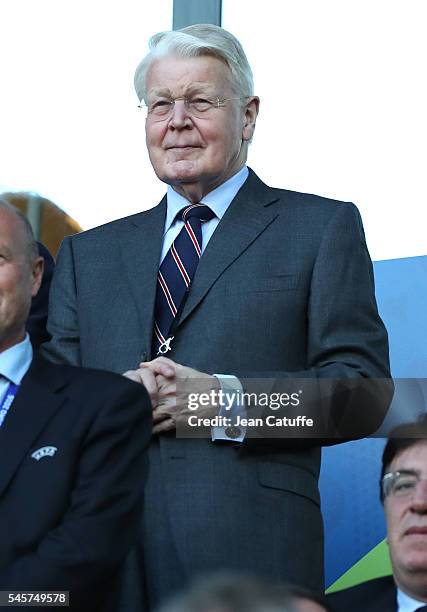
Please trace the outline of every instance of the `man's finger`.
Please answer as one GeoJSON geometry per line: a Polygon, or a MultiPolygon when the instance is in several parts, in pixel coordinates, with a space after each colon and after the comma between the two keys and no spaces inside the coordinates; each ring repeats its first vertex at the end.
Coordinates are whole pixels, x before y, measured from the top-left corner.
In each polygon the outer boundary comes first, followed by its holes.
{"type": "Polygon", "coordinates": [[[128,378],[129,379],[135,381],[133,382],[141,383],[141,380],[137,370],[130,370],[123,373],[123,376],[128,378]]]}
{"type": "Polygon", "coordinates": [[[144,385],[150,397],[153,408],[156,408],[158,404],[158,389],[154,373],[147,369],[141,369],[127,371],[122,375],[140,384],[144,385]]]}
{"type": "Polygon", "coordinates": [[[142,362],[139,364],[140,368],[149,369],[156,374],[160,374],[168,378],[175,377],[175,365],[173,361],[163,357],[161,357],[149,362],[142,362]]]}
{"type": "Polygon", "coordinates": [[[168,418],[153,426],[153,434],[160,434],[175,430],[175,424],[173,420],[169,418],[168,418]]]}
{"type": "Polygon", "coordinates": [[[167,397],[171,397],[176,396],[176,382],[172,379],[167,378],[160,374],[155,376],[158,390],[159,394],[159,403],[167,397]]]}
{"type": "Polygon", "coordinates": [[[161,422],[165,420],[166,419],[170,418],[169,414],[157,408],[153,411],[152,417],[153,419],[153,424],[156,424],[161,422]]]}

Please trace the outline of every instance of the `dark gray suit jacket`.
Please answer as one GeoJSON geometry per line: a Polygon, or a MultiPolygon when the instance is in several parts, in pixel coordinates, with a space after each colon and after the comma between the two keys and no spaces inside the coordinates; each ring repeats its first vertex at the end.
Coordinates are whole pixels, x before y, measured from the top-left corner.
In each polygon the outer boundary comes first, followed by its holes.
{"type": "MultiPolygon", "coordinates": [[[[271,377],[347,378],[389,376],[387,333],[377,313],[371,264],[358,211],[354,205],[265,186],[252,171],[214,233],[202,257],[168,357],[204,372],[271,377]]],[[[154,440],[143,528],[144,560],[149,589],[154,590],[153,601],[200,571],[222,568],[245,569],[321,590],[323,581],[323,536],[317,483],[320,464],[320,449],[316,446],[293,450],[285,439],[273,446],[266,442],[254,445],[215,444],[207,440],[181,440],[170,434],[154,440]]],[[[52,340],[46,347],[46,355],[53,360],[123,372],[151,357],[153,310],[166,207],[166,198],[155,208],[66,239],[61,248],[51,292],[49,325],[52,340]]]]}

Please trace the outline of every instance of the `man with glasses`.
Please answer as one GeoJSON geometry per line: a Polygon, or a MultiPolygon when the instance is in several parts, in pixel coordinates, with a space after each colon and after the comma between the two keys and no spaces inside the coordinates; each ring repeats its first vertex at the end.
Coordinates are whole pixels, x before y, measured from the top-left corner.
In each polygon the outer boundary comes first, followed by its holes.
{"type": "Polygon", "coordinates": [[[387,529],[387,540],[394,575],[373,580],[328,596],[329,603],[334,612],[375,612],[413,612],[427,609],[427,415],[420,422],[400,426],[393,431],[383,452],[380,491],[381,500],[384,507],[387,529]]]}
{"type": "MultiPolygon", "coordinates": [[[[320,591],[323,587],[323,536],[318,487],[320,452],[318,440],[299,441],[255,439],[234,421],[207,428],[208,439],[183,439],[176,435],[177,424],[190,413],[186,396],[178,397],[180,380],[194,381],[194,390],[239,392],[243,378],[363,379],[389,377],[387,334],[376,309],[372,270],[359,214],[353,204],[268,187],[245,165],[258,114],[259,98],[254,95],[252,73],[241,45],[233,35],[214,25],[194,25],[175,32],[162,32],[151,38],[150,51],[136,70],[135,83],[141,109],[146,112],[145,127],[147,150],[157,177],[168,185],[165,198],[150,210],[64,240],[52,288],[48,328],[53,337],[45,352],[53,360],[102,368],[123,373],[148,387],[153,404],[154,434],[138,558],[133,561],[152,608],[199,573],[214,570],[245,570],[320,591]]],[[[361,424],[371,411],[358,406],[356,411],[361,424]]],[[[279,115],[274,139],[284,144],[279,115]]],[[[374,430],[382,419],[375,413],[371,423],[374,430]]],[[[344,413],[341,405],[333,417],[344,413]]]]}

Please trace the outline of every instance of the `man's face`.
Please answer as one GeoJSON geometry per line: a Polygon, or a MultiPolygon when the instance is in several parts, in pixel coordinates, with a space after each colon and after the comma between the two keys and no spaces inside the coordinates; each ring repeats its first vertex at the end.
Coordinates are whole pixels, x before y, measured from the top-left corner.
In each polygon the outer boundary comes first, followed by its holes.
{"type": "Polygon", "coordinates": [[[397,454],[387,471],[412,470],[419,473],[422,479],[412,494],[400,496],[389,494],[384,503],[387,525],[387,536],[395,579],[398,585],[406,592],[413,595],[427,595],[427,440],[418,442],[397,454]]]}
{"type": "Polygon", "coordinates": [[[295,599],[293,604],[294,606],[293,610],[296,612],[326,612],[325,608],[317,602],[307,598],[299,597],[295,599]]]}
{"type": "MultiPolygon", "coordinates": [[[[178,99],[170,116],[159,121],[149,113],[146,122],[146,142],[151,162],[159,179],[173,186],[178,192],[194,201],[224,182],[240,169],[246,160],[246,143],[253,134],[258,107],[258,98],[225,101],[224,106],[212,108],[201,117],[195,117],[188,112],[183,101],[178,99]]],[[[238,97],[231,85],[229,68],[221,61],[214,57],[180,58],[173,55],[155,60],[148,70],[146,82],[147,104],[159,99],[194,98],[221,99],[238,97]]]]}
{"type": "Polygon", "coordinates": [[[20,222],[13,213],[0,207],[0,352],[9,348],[24,338],[26,321],[31,303],[31,298],[37,293],[41,280],[43,268],[43,261],[40,257],[33,262],[29,261],[26,249],[26,241],[25,232],[20,222]]]}

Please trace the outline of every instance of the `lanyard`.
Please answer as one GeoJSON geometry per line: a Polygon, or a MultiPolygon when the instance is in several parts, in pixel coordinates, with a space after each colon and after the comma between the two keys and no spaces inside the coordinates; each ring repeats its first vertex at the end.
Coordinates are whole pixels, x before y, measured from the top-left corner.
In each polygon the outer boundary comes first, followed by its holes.
{"type": "Polygon", "coordinates": [[[170,345],[174,337],[175,332],[179,324],[180,319],[189,294],[189,288],[187,288],[185,292],[176,314],[173,320],[168,334],[168,338],[161,344],[158,350],[156,357],[161,356],[165,354],[170,350],[172,350],[170,345]]]}
{"type": "Polygon", "coordinates": [[[2,426],[8,412],[15,398],[18,391],[19,386],[11,382],[8,387],[6,394],[0,406],[0,427],[2,426]]]}

